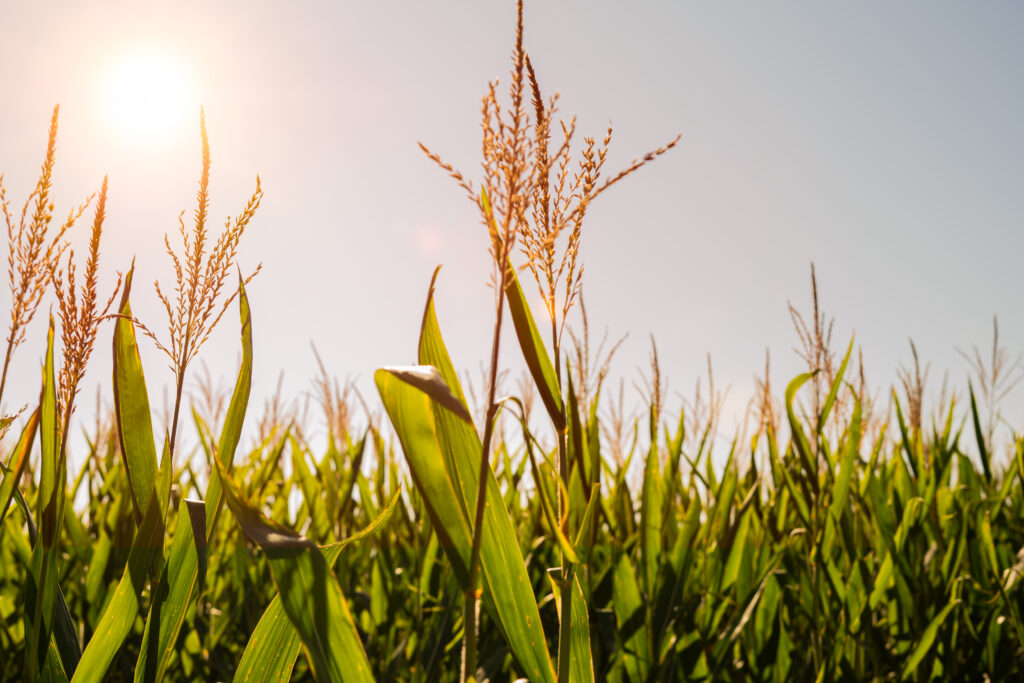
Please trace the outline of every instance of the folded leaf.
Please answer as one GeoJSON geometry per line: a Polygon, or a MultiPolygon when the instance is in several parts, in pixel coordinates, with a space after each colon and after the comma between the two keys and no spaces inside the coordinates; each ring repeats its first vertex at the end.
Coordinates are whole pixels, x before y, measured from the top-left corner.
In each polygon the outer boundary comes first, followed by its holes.
{"type": "Polygon", "coordinates": [[[278,588],[284,610],[300,637],[315,678],[320,681],[363,682],[373,680],[369,663],[341,588],[322,552],[312,541],[266,518],[244,498],[219,461],[215,459],[215,466],[221,479],[225,501],[246,535],[266,552],[273,579],[278,588]]]}

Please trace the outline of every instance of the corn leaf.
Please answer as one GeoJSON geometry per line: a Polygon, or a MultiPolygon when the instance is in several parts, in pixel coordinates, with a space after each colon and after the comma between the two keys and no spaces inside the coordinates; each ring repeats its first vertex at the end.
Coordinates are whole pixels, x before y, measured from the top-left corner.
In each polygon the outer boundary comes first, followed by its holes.
{"type": "MultiPolygon", "coordinates": [[[[300,649],[301,640],[298,633],[285,612],[280,594],[277,594],[265,611],[249,639],[233,679],[237,683],[268,683],[289,680],[300,649]]],[[[329,567],[333,567],[342,550],[348,545],[377,532],[391,517],[400,500],[401,490],[399,489],[385,508],[366,528],[342,541],[320,548],[329,567]]]]}
{"type": "MultiPolygon", "coordinates": [[[[539,611],[516,534],[493,473],[489,471],[486,475],[486,503],[484,510],[480,561],[485,590],[485,605],[493,603],[495,620],[524,672],[533,680],[548,680],[554,674],[540,619],[539,611]]],[[[432,400],[429,406],[433,415],[437,440],[450,468],[456,494],[462,501],[461,509],[466,510],[466,524],[468,529],[472,519],[468,512],[475,509],[480,476],[482,445],[479,436],[471,424],[432,400]]],[[[463,393],[437,323],[432,288],[429,293],[422,324],[419,345],[419,363],[436,367],[452,392],[464,403],[463,393]]]]}
{"type": "Polygon", "coordinates": [[[854,341],[852,338],[838,370],[836,372],[822,408],[818,419],[817,430],[820,434],[825,425],[837,398],[850,357],[851,357],[854,341]]]}
{"type": "Polygon", "coordinates": [[[149,581],[150,569],[162,554],[164,533],[163,512],[159,507],[157,496],[152,494],[146,498],[149,503],[132,545],[127,566],[95,630],[84,651],[71,683],[98,683],[105,680],[109,667],[135,622],[140,608],[140,595],[149,581]]]}
{"type": "Polygon", "coordinates": [[[641,683],[647,680],[651,664],[649,656],[649,638],[645,621],[645,609],[634,570],[628,554],[622,552],[614,564],[614,575],[613,608],[618,629],[618,638],[622,645],[621,656],[626,674],[632,683],[641,683]]]}
{"type": "Polygon", "coordinates": [[[656,584],[659,561],[661,557],[661,541],[663,518],[663,484],[661,479],[662,473],[660,466],[657,439],[658,433],[657,426],[658,416],[655,407],[652,403],[649,416],[651,441],[645,461],[641,502],[641,534],[642,542],[641,551],[643,567],[642,576],[643,585],[648,594],[652,593],[656,584]]]}
{"type": "Polygon", "coordinates": [[[0,484],[0,525],[2,523],[18,485],[18,481],[25,469],[40,422],[40,411],[38,407],[30,416],[12,452],[8,465],[3,468],[3,478],[0,484]]]}
{"type": "MultiPolygon", "coordinates": [[[[61,605],[66,612],[57,582],[58,538],[62,523],[66,485],[65,464],[59,452],[61,437],[56,398],[57,389],[54,364],[54,320],[51,315],[47,337],[47,347],[43,370],[43,380],[40,404],[41,482],[37,497],[37,514],[41,522],[39,541],[32,550],[30,572],[26,580],[26,603],[35,607],[26,623],[26,669],[31,680],[40,674],[53,676],[56,669],[48,660],[51,647],[51,638],[55,633],[55,619],[61,605]]],[[[71,642],[64,638],[60,649],[68,652],[69,664],[73,667],[78,654],[77,636],[71,630],[71,642]]],[[[68,635],[65,629],[57,635],[68,635]]]]}
{"type": "MultiPolygon", "coordinates": [[[[569,679],[571,683],[593,683],[595,678],[590,640],[590,632],[587,602],[578,575],[574,575],[570,611],[570,618],[572,622],[570,649],[570,658],[569,679]]],[[[549,574],[548,576],[551,584],[559,619],[562,619],[563,607],[559,588],[555,579],[549,574]]]]}
{"type": "Polygon", "coordinates": [[[162,680],[172,655],[189,606],[204,582],[207,559],[207,551],[205,535],[205,507],[203,501],[187,500],[181,501],[173,539],[166,566],[155,591],[145,625],[142,642],[135,670],[135,680],[149,682],[162,680]]]}
{"type": "Polygon", "coordinates": [[[511,272],[504,287],[510,312],[518,341],[528,368],[537,388],[543,403],[556,429],[561,430],[565,428],[565,414],[557,376],[535,323],[524,293],[515,273],[511,272]]]}
{"type": "Polygon", "coordinates": [[[286,614],[298,633],[315,679],[322,681],[362,682],[373,680],[369,663],[341,588],[321,550],[308,539],[266,518],[243,497],[219,460],[215,460],[225,500],[245,534],[264,549],[286,614]]]}
{"type": "Polygon", "coordinates": [[[901,680],[905,680],[911,677],[924,658],[932,648],[940,628],[952,610],[959,604],[959,600],[951,600],[930,622],[907,661],[902,673],[901,680]]]}
{"type": "MultiPolygon", "coordinates": [[[[240,435],[248,404],[251,387],[253,359],[251,313],[249,302],[245,291],[243,279],[239,275],[239,288],[238,295],[241,330],[242,360],[226,418],[217,448],[212,459],[223,464],[226,470],[230,471],[240,435]]],[[[205,502],[206,506],[206,531],[207,543],[211,540],[223,502],[219,472],[219,468],[212,466],[205,502]]]]}
{"type": "Polygon", "coordinates": [[[129,299],[134,269],[134,265],[126,275],[113,337],[113,387],[116,425],[122,455],[129,483],[136,523],[141,525],[143,514],[148,508],[150,495],[153,491],[157,473],[157,455],[154,439],[149,400],[136,338],[129,299]]]}

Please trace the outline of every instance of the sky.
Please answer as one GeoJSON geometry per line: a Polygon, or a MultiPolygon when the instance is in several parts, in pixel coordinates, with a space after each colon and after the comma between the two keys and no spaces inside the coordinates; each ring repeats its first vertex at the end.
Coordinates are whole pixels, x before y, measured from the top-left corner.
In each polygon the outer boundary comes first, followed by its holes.
{"type": "MultiPolygon", "coordinates": [[[[842,348],[854,334],[872,384],[886,388],[910,357],[908,338],[931,366],[930,387],[937,389],[944,370],[962,387],[970,368],[955,350],[990,345],[993,315],[999,315],[1000,338],[1014,356],[1023,350],[1024,142],[1019,116],[1024,106],[1024,5],[1010,2],[805,3],[613,2],[526,2],[525,43],[545,92],[560,92],[562,113],[577,114],[580,134],[601,136],[610,120],[616,128],[607,167],[614,169],[682,133],[678,148],[600,197],[590,209],[582,240],[583,290],[594,334],[628,335],[613,362],[612,382],[625,381],[628,397],[655,338],[672,408],[691,396],[711,354],[717,387],[730,387],[728,411],[739,415],[770,350],[776,390],[801,370],[786,302],[808,310],[810,263],[816,266],[822,307],[836,318],[835,345],[842,348]]],[[[205,106],[212,153],[212,216],[240,212],[260,175],[265,197],[238,254],[241,269],[264,268],[250,288],[255,346],[253,416],[283,374],[283,394],[295,398],[312,390],[314,342],[330,373],[353,380],[374,406],[373,369],[415,362],[416,337],[431,272],[442,263],[435,304],[454,363],[479,385],[492,327],[487,240],[472,204],[417,148],[421,140],[471,177],[479,175],[479,100],[491,78],[507,84],[515,6],[509,1],[160,3],[141,2],[21,3],[0,0],[0,173],[17,208],[30,192],[43,156],[50,110],[61,103],[55,194],[59,216],[111,178],[101,262],[108,276],[137,263],[132,310],[155,331],[166,321],[150,283],[172,275],[162,235],[174,236],[180,211],[192,212],[200,167],[198,107],[205,106]],[[149,87],[157,100],[171,92],[162,132],[147,135],[125,111],[149,87]],[[159,66],[125,92],[116,74],[153,62],[159,66]]],[[[14,407],[34,400],[45,335],[43,310],[16,356],[6,403],[14,407]]],[[[214,378],[231,388],[239,356],[237,323],[232,313],[200,354],[214,378]]],[[[86,420],[97,383],[109,394],[109,327],[101,332],[79,415],[86,420]]],[[[171,378],[164,359],[143,341],[143,361],[155,402],[171,378]]],[[[1003,406],[1008,421],[1024,428],[1024,388],[1003,406]]],[[[508,336],[502,361],[518,373],[518,350],[508,336]]],[[[71,239],[82,249],[88,222],[71,239]]]]}

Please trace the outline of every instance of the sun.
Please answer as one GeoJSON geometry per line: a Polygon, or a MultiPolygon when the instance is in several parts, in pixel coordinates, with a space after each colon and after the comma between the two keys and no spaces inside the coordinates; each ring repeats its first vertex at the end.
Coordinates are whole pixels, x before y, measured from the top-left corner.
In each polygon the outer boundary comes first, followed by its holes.
{"type": "Polygon", "coordinates": [[[167,141],[197,115],[198,105],[194,102],[193,89],[186,67],[168,54],[153,50],[138,50],[123,55],[110,67],[105,90],[106,115],[116,134],[127,142],[153,144],[167,141]]]}

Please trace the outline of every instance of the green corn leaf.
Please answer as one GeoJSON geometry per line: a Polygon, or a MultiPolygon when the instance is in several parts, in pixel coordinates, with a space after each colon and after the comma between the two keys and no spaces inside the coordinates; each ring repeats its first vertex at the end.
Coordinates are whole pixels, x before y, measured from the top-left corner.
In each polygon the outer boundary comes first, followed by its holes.
{"type": "Polygon", "coordinates": [[[70,613],[62,588],[58,585],[57,587],[53,634],[52,641],[60,658],[60,663],[65,681],[68,674],[73,674],[77,667],[82,654],[81,644],[78,638],[77,626],[70,613]]]}
{"type": "Polygon", "coordinates": [[[823,430],[829,416],[837,398],[849,360],[851,356],[854,343],[854,339],[851,339],[848,349],[834,378],[821,411],[817,425],[817,430],[819,434],[823,430]]]}
{"type": "Polygon", "coordinates": [[[869,597],[869,606],[871,610],[874,610],[885,596],[892,580],[894,566],[891,554],[887,551],[880,566],[873,582],[873,587],[869,597]]]}
{"type": "MultiPolygon", "coordinates": [[[[262,494],[275,472],[280,472],[280,462],[285,446],[291,443],[292,425],[289,425],[278,439],[276,444],[271,448],[270,452],[250,481],[250,485],[247,493],[253,498],[259,498],[262,494]]],[[[267,443],[271,443],[271,437],[268,436],[267,443]]]]}
{"type": "Polygon", "coordinates": [[[278,589],[284,611],[298,633],[314,676],[319,681],[372,681],[371,669],[341,588],[321,550],[308,539],[266,518],[244,498],[230,478],[223,464],[218,459],[214,461],[221,479],[225,501],[246,535],[265,550],[271,569],[271,574],[278,589]]]}
{"type": "Polygon", "coordinates": [[[590,459],[591,485],[600,485],[603,462],[601,454],[601,426],[598,416],[598,410],[600,403],[600,385],[591,401],[586,429],[586,436],[588,455],[590,459]]]}
{"type": "MultiPolygon", "coordinates": [[[[230,472],[247,408],[251,388],[253,359],[251,313],[249,302],[245,291],[243,278],[239,274],[239,288],[238,295],[241,332],[241,342],[243,355],[235,387],[215,455],[214,460],[222,464],[226,470],[230,472]]],[[[223,497],[218,467],[212,466],[205,502],[206,506],[206,536],[208,544],[212,538],[218,516],[223,505],[223,497]]]]}
{"type": "MultiPolygon", "coordinates": [[[[466,488],[456,486],[440,447],[434,421],[437,417],[426,394],[387,370],[381,369],[374,374],[377,387],[406,456],[414,483],[423,498],[442,547],[447,553],[454,572],[464,590],[468,589],[468,569],[472,541],[466,489],[476,489],[474,474],[479,474],[480,451],[461,452],[453,466],[462,470],[460,480],[466,482],[466,488]],[[469,469],[474,453],[477,472],[469,469]]],[[[488,479],[488,497],[492,502],[486,506],[480,559],[484,586],[484,604],[494,615],[521,665],[537,680],[554,681],[554,673],[540,621],[539,612],[516,539],[492,474],[488,479]],[[504,528],[498,526],[504,513],[504,528]]],[[[465,424],[462,419],[452,416],[457,423],[465,424]]]]}
{"type": "Polygon", "coordinates": [[[970,382],[968,383],[972,423],[982,466],[986,481],[991,482],[992,476],[989,451],[980,418],[973,387],[970,382]]]}
{"type": "Polygon", "coordinates": [[[897,422],[901,437],[901,443],[911,467],[915,477],[925,476],[923,461],[922,444],[918,434],[911,434],[906,422],[898,395],[894,388],[892,396],[897,422]]]}
{"type": "Polygon", "coordinates": [[[578,468],[586,497],[590,496],[591,479],[593,475],[591,471],[592,464],[587,454],[586,436],[580,416],[580,409],[573,385],[571,373],[567,373],[567,436],[566,440],[569,462],[578,468]]]}
{"type": "MultiPolygon", "coordinates": [[[[799,517],[802,524],[805,529],[811,527],[811,520],[810,507],[805,497],[803,492],[794,481],[788,467],[778,459],[778,470],[782,475],[784,485],[795,505],[799,517]]],[[[777,454],[773,455],[777,460],[777,454]]]]}
{"type": "Polygon", "coordinates": [[[620,553],[614,565],[614,577],[613,606],[619,638],[622,646],[621,655],[626,674],[632,683],[642,683],[647,680],[651,664],[649,656],[650,651],[649,640],[645,618],[645,607],[641,597],[638,583],[629,554],[620,553]]]}
{"type": "Polygon", "coordinates": [[[724,593],[736,582],[740,572],[740,566],[746,549],[747,539],[750,530],[752,513],[748,510],[743,515],[733,539],[722,577],[721,585],[719,590],[724,593]]]}
{"type": "Polygon", "coordinates": [[[59,417],[57,413],[56,393],[57,389],[54,364],[54,320],[51,315],[47,336],[47,346],[43,370],[42,389],[40,399],[40,482],[36,502],[36,519],[40,522],[41,539],[44,547],[52,547],[59,529],[56,517],[58,491],[63,492],[64,488],[60,479],[58,453],[60,438],[59,417]]]}
{"type": "Polygon", "coordinates": [[[738,476],[736,468],[727,465],[720,487],[716,493],[713,506],[708,517],[707,529],[709,534],[713,531],[727,528],[729,524],[731,513],[734,507],[738,476]]]}
{"type": "Polygon", "coordinates": [[[152,492],[147,498],[149,503],[130,550],[127,566],[93,634],[84,651],[71,683],[98,683],[106,679],[108,669],[132,628],[140,610],[140,595],[149,581],[150,569],[162,556],[164,532],[163,515],[156,495],[152,492]]]}
{"type": "Polygon", "coordinates": [[[650,444],[645,462],[641,500],[641,553],[643,566],[642,579],[644,588],[650,596],[655,588],[661,551],[663,516],[663,491],[662,472],[659,465],[657,437],[658,433],[657,427],[658,415],[653,403],[650,407],[650,444]]]}
{"type": "MultiPolygon", "coordinates": [[[[520,410],[516,417],[523,434],[524,446],[531,469],[531,474],[536,485],[536,490],[542,512],[551,532],[571,563],[579,562],[578,554],[580,538],[578,535],[576,544],[572,544],[565,535],[558,521],[556,512],[549,496],[546,481],[558,481],[557,474],[549,476],[547,462],[538,465],[534,449],[535,440],[524,417],[525,409],[517,397],[507,397],[506,401],[514,403],[520,410]]],[[[581,525],[580,535],[584,532],[581,525]]]]}
{"type": "MultiPolygon", "coordinates": [[[[376,439],[378,432],[371,426],[366,431],[360,439],[348,450],[351,459],[348,469],[348,480],[339,501],[339,516],[344,517],[347,513],[349,507],[354,501],[353,496],[356,485],[356,475],[359,471],[366,449],[368,439],[372,433],[376,439]]],[[[379,450],[377,455],[384,458],[384,450],[379,450]]]]}
{"type": "Polygon", "coordinates": [[[46,654],[46,658],[38,679],[40,682],[67,683],[69,679],[62,663],[58,648],[53,640],[51,641],[46,654]]]}
{"type": "MultiPolygon", "coordinates": [[[[285,683],[291,680],[293,669],[301,648],[301,641],[281,602],[280,595],[276,595],[261,618],[249,639],[233,678],[234,683],[285,683]]],[[[331,554],[325,551],[324,556],[329,564],[333,564],[331,554]]]]}
{"type": "Polygon", "coordinates": [[[565,429],[566,419],[557,376],[535,323],[524,293],[516,275],[512,271],[506,283],[505,290],[510,312],[518,341],[528,368],[533,378],[539,394],[556,430],[565,429]]]}
{"type": "MultiPolygon", "coordinates": [[[[375,380],[387,412],[404,451],[414,483],[423,498],[435,530],[463,590],[468,590],[468,571],[471,541],[470,510],[474,508],[480,471],[482,446],[475,429],[460,416],[388,370],[382,369],[375,372],[375,380]]],[[[554,681],[554,671],[540,620],[539,612],[516,535],[493,474],[486,475],[487,501],[484,511],[480,560],[484,587],[483,605],[490,612],[522,669],[532,680],[554,681]]],[[[439,330],[434,312],[431,288],[424,314],[419,346],[419,363],[437,368],[452,394],[464,403],[463,395],[439,330]]]]}
{"type": "Polygon", "coordinates": [[[690,500],[678,535],[669,558],[669,570],[666,579],[660,584],[658,598],[655,602],[654,626],[657,640],[662,638],[671,617],[671,610],[677,603],[680,593],[687,582],[695,551],[695,540],[700,529],[701,505],[699,498],[694,494],[690,500]]]}
{"type": "MultiPolygon", "coordinates": [[[[47,347],[43,370],[43,381],[40,402],[40,440],[41,448],[40,471],[40,488],[37,494],[37,516],[41,521],[39,541],[33,549],[26,586],[26,603],[34,608],[26,614],[26,670],[30,680],[54,668],[47,661],[52,636],[55,632],[55,618],[58,612],[59,592],[57,569],[59,532],[62,526],[64,500],[66,489],[65,463],[59,452],[61,437],[56,398],[57,389],[54,364],[54,320],[51,315],[47,336],[47,347]]],[[[73,643],[67,643],[63,649],[68,649],[71,666],[78,654],[77,636],[73,643]]]]}
{"type": "Polygon", "coordinates": [[[185,499],[181,502],[168,560],[153,597],[135,670],[135,681],[162,681],[176,645],[188,608],[205,580],[207,553],[205,534],[205,507],[203,502],[185,499]]]}
{"type": "Polygon", "coordinates": [[[438,369],[430,365],[420,365],[418,366],[387,366],[382,369],[404,382],[426,394],[435,403],[442,406],[460,418],[468,424],[472,426],[472,418],[461,397],[455,395],[438,369]]]}
{"type": "MultiPolygon", "coordinates": [[[[735,612],[727,626],[728,636],[718,638],[713,649],[714,670],[716,674],[724,664],[730,647],[741,635],[753,616],[758,605],[781,558],[781,555],[777,555],[768,561],[766,566],[758,577],[756,590],[751,591],[737,606],[742,608],[735,612]]],[[[712,680],[718,677],[713,675],[712,680]]]]}
{"type": "MultiPolygon", "coordinates": [[[[301,641],[298,633],[287,616],[279,593],[268,606],[250,637],[237,668],[233,680],[237,683],[259,683],[284,682],[290,680],[293,667],[299,653],[301,641]]],[[[401,492],[399,488],[381,513],[366,528],[342,541],[320,548],[329,567],[333,567],[342,550],[348,545],[375,533],[384,526],[391,517],[399,503],[401,492]]]]}
{"type": "Polygon", "coordinates": [[[125,277],[120,304],[113,337],[113,387],[116,425],[122,455],[129,482],[136,523],[141,526],[143,514],[148,508],[150,495],[153,491],[157,474],[157,456],[148,395],[138,348],[129,300],[134,268],[134,264],[125,277]]]}
{"type": "MultiPolygon", "coordinates": [[[[589,499],[582,518],[575,542],[572,544],[575,551],[572,555],[583,555],[589,551],[587,544],[589,543],[588,534],[591,523],[595,516],[596,510],[600,505],[600,487],[599,483],[595,483],[592,488],[589,499]]],[[[576,563],[579,560],[569,560],[576,563]]]]}
{"type": "Polygon", "coordinates": [[[985,510],[980,527],[980,533],[984,555],[990,567],[990,571],[995,577],[1000,577],[1000,569],[995,544],[992,533],[991,517],[988,511],[985,510]]]}
{"type": "MultiPolygon", "coordinates": [[[[171,489],[174,478],[174,472],[169,433],[165,431],[163,446],[155,492],[158,507],[162,515],[162,523],[166,528],[171,489]]],[[[163,570],[162,565],[155,568],[158,572],[163,570]]],[[[163,560],[162,552],[159,561],[163,560]]],[[[154,580],[158,577],[154,575],[154,580]]]]}
{"type": "Polygon", "coordinates": [[[902,673],[901,680],[906,680],[912,676],[922,661],[931,649],[941,627],[952,610],[959,604],[959,600],[953,599],[934,617],[925,630],[905,665],[902,673]]]}
{"type": "Polygon", "coordinates": [[[805,468],[812,487],[816,493],[818,487],[816,462],[809,442],[801,424],[796,414],[794,406],[795,394],[803,385],[813,377],[815,373],[804,373],[793,379],[785,390],[785,403],[787,415],[795,447],[805,468]]]}
{"type": "Polygon", "coordinates": [[[85,595],[86,600],[90,605],[98,602],[100,598],[100,590],[105,589],[104,576],[110,558],[112,547],[111,539],[105,528],[102,528],[98,539],[94,544],[86,576],[85,595]]]}
{"type": "MultiPolygon", "coordinates": [[[[572,621],[572,630],[570,646],[570,662],[569,677],[570,683],[592,683],[595,679],[590,639],[590,632],[587,602],[577,575],[574,574],[570,617],[572,621]]],[[[562,619],[563,606],[560,597],[561,592],[555,579],[549,573],[548,577],[551,584],[559,620],[562,619]]]]}
{"type": "Polygon", "coordinates": [[[54,618],[56,610],[57,594],[56,564],[58,552],[56,547],[45,548],[40,542],[32,550],[28,574],[25,587],[26,604],[34,608],[26,612],[25,632],[26,636],[26,668],[29,680],[45,675],[44,669],[51,668],[47,661],[51,645],[51,637],[54,631],[54,618]]]}
{"type": "Polygon", "coordinates": [[[27,463],[40,422],[40,410],[38,407],[29,418],[10,457],[8,465],[3,468],[3,479],[0,485],[0,525],[4,520],[12,498],[17,489],[18,483],[27,463]]]}
{"type": "Polygon", "coordinates": [[[376,370],[374,377],[377,388],[406,457],[412,479],[421,497],[441,545],[448,555],[452,568],[461,584],[467,583],[471,540],[468,516],[457,495],[440,450],[434,428],[429,396],[385,370],[376,370]]]}
{"type": "Polygon", "coordinates": [[[685,410],[681,410],[675,435],[671,435],[666,424],[664,431],[665,440],[667,447],[667,457],[664,469],[663,480],[663,494],[665,505],[663,518],[670,518],[674,512],[673,504],[681,487],[681,482],[679,477],[680,461],[682,457],[682,447],[685,436],[685,422],[686,414],[685,410]]]}
{"type": "Polygon", "coordinates": [[[224,422],[217,448],[217,455],[230,472],[230,466],[240,438],[251,388],[253,356],[252,335],[252,325],[250,304],[246,293],[243,279],[239,273],[238,284],[238,294],[242,358],[236,383],[224,422]]]}
{"type": "Polygon", "coordinates": [[[835,527],[839,523],[848,500],[851,481],[858,454],[861,434],[861,405],[859,400],[854,396],[855,403],[848,434],[841,460],[839,472],[832,490],[832,499],[829,507],[823,546],[823,553],[825,557],[830,557],[835,542],[835,527]]]}
{"type": "MultiPolygon", "coordinates": [[[[501,493],[493,473],[489,471],[485,475],[486,499],[484,510],[480,562],[485,591],[484,604],[493,606],[492,614],[524,672],[533,680],[548,680],[554,674],[547,648],[536,600],[520,548],[518,536],[506,509],[502,503],[501,493]]],[[[482,446],[480,438],[473,426],[455,413],[430,400],[437,442],[450,469],[449,475],[466,516],[467,529],[471,528],[480,479],[482,446]]],[[[432,287],[429,292],[421,328],[418,355],[419,364],[435,366],[453,393],[464,404],[464,396],[437,322],[432,287]]]]}
{"type": "Polygon", "coordinates": [[[290,439],[292,445],[291,450],[293,471],[296,476],[312,521],[310,529],[311,535],[318,539],[325,539],[330,532],[330,521],[327,514],[322,493],[322,487],[310,469],[306,461],[306,453],[299,445],[293,435],[290,439]]]}

